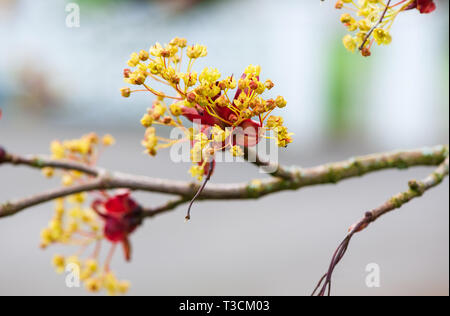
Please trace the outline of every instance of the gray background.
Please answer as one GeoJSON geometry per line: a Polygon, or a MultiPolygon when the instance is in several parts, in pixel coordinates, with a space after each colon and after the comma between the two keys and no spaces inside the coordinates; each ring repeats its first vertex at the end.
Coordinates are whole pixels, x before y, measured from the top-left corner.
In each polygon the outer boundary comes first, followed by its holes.
{"type": "MultiPolygon", "coordinates": [[[[91,131],[112,133],[117,139],[117,145],[105,152],[100,161],[101,167],[157,177],[189,180],[188,164],[172,164],[166,151],[152,159],[143,155],[140,143],[143,133],[138,124],[141,115],[153,98],[147,94],[124,100],[116,93],[122,84],[120,74],[129,52],[148,47],[156,41],[166,42],[177,35],[208,45],[210,55],[197,66],[214,65],[224,74],[240,72],[248,63],[261,64],[265,75],[277,84],[275,93],[284,95],[289,102],[286,111],[287,126],[296,133],[294,144],[279,154],[282,163],[309,166],[373,152],[448,143],[448,8],[445,0],[437,3],[442,9],[429,16],[407,13],[395,22],[393,43],[388,47],[377,47],[371,59],[362,61],[357,55],[347,57],[355,63],[354,92],[347,97],[353,105],[343,130],[331,130],[328,112],[334,103],[327,95],[329,63],[341,49],[340,40],[344,33],[331,2],[319,5],[317,1],[215,1],[176,13],[162,3],[142,2],[118,3],[101,9],[81,7],[81,29],[67,29],[64,25],[64,1],[2,1],[0,25],[0,106],[5,114],[0,124],[0,144],[17,153],[47,153],[50,140],[77,137],[91,131]],[[44,71],[50,98],[34,94],[19,74],[24,70],[44,71]],[[54,100],[55,107],[35,107],[40,100],[54,100]],[[252,25],[265,26],[265,32],[253,32],[252,25]],[[380,94],[380,87],[390,88],[380,94]]],[[[333,251],[344,236],[348,227],[366,211],[382,203],[392,195],[406,189],[408,179],[425,177],[432,169],[415,168],[407,171],[385,171],[333,185],[305,188],[297,192],[284,192],[255,201],[200,202],[194,205],[192,222],[184,223],[185,206],[147,221],[132,237],[134,261],[125,264],[120,253],[115,256],[113,267],[119,277],[132,281],[131,295],[308,295],[327,267],[333,251]]],[[[334,295],[449,295],[448,211],[449,207],[448,179],[443,184],[395,212],[386,216],[355,237],[345,258],[334,275],[334,295]],[[365,286],[365,266],[375,262],[381,267],[381,288],[370,289],[365,286]]],[[[84,289],[67,289],[63,277],[55,273],[49,262],[54,252],[69,254],[77,250],[55,247],[39,250],[39,233],[52,215],[52,203],[47,203],[0,221],[0,294],[86,295],[84,289]]],[[[0,201],[21,197],[58,185],[54,181],[44,179],[35,169],[0,167],[0,201]]],[[[238,182],[261,176],[255,168],[244,163],[218,165],[213,182],[238,182]]],[[[167,196],[138,193],[137,197],[144,205],[156,205],[166,200],[167,196]]]]}

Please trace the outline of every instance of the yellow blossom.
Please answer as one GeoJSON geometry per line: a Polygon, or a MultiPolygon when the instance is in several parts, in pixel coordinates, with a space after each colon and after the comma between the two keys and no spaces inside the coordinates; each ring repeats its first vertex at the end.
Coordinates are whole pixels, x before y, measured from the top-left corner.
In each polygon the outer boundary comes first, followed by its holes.
{"type": "Polygon", "coordinates": [[[142,61],[146,61],[149,57],[149,53],[147,51],[143,50],[142,49],[139,53],[139,59],[142,61]]]}
{"type": "Polygon", "coordinates": [[[46,246],[51,243],[52,243],[53,240],[51,230],[49,228],[45,228],[41,230],[41,234],[40,235],[42,244],[46,246]]]}
{"type": "Polygon", "coordinates": [[[270,116],[267,121],[267,126],[271,128],[278,127],[283,125],[283,118],[279,116],[270,116]]]}
{"type": "Polygon", "coordinates": [[[241,147],[236,145],[234,146],[230,149],[230,150],[233,156],[238,157],[243,156],[244,154],[244,153],[241,147]]]}
{"type": "Polygon", "coordinates": [[[224,142],[228,136],[229,134],[229,132],[224,131],[220,126],[216,125],[214,125],[211,131],[213,138],[214,141],[220,143],[224,142]]]}
{"type": "MultiPolygon", "coordinates": [[[[206,67],[198,74],[193,68],[196,59],[207,56],[207,47],[199,44],[188,45],[186,40],[175,37],[166,46],[157,43],[150,48],[149,54],[154,57],[145,62],[145,53],[139,52],[140,59],[133,70],[129,69],[124,72],[124,80],[130,84],[143,84],[146,78],[148,79],[145,87],[148,92],[154,94],[157,98],[141,119],[141,124],[147,128],[142,143],[146,153],[152,156],[156,155],[158,149],[165,148],[181,142],[188,141],[192,144],[190,159],[193,163],[190,172],[192,176],[198,179],[202,179],[208,162],[212,161],[218,151],[229,151],[237,156],[241,156],[243,152],[242,148],[235,145],[232,140],[227,141],[233,130],[245,126],[251,119],[264,130],[283,128],[277,143],[284,145],[292,141],[290,135],[282,124],[282,119],[267,119],[272,111],[284,108],[287,104],[286,100],[280,95],[275,99],[266,99],[262,97],[265,92],[274,88],[274,83],[270,80],[261,80],[261,67],[256,65],[250,65],[245,68],[243,78],[233,75],[221,79],[221,74],[219,70],[213,67],[206,67]],[[165,137],[157,136],[154,126],[163,125],[177,127],[184,132],[185,138],[178,140],[172,140],[165,137]],[[206,119],[201,123],[209,125],[202,133],[195,132],[184,123],[179,117],[184,115],[188,120],[196,120],[203,115],[206,119]],[[172,93],[153,88],[154,81],[162,82],[173,89],[172,93]],[[187,60],[182,58],[183,52],[182,48],[186,48],[187,60]],[[230,91],[237,88],[241,91],[234,97],[235,92],[230,91]],[[174,100],[171,105],[166,105],[166,99],[174,100]],[[186,68],[182,69],[182,61],[186,64],[186,68]]],[[[356,20],[350,16],[346,22],[353,22],[357,28],[356,20]]],[[[123,92],[128,96],[128,91],[123,92]]]]}
{"type": "Polygon", "coordinates": [[[161,56],[163,49],[162,45],[160,43],[156,43],[155,45],[151,47],[149,51],[151,55],[157,57],[161,57],[161,56]]]}
{"type": "Polygon", "coordinates": [[[139,57],[137,53],[132,53],[130,56],[130,58],[127,63],[131,67],[135,67],[139,62],[139,57]]]}
{"type": "Polygon", "coordinates": [[[280,108],[284,108],[287,104],[287,102],[282,96],[278,96],[275,101],[276,106],[280,108]]]}
{"type": "Polygon", "coordinates": [[[356,41],[352,36],[347,34],[347,35],[344,36],[343,40],[342,40],[344,45],[346,49],[352,52],[354,52],[357,47],[356,41]]]}
{"type": "Polygon", "coordinates": [[[180,116],[182,113],[182,109],[180,103],[181,102],[176,102],[178,103],[173,103],[170,107],[171,114],[175,116],[180,116]]]}
{"type": "Polygon", "coordinates": [[[45,177],[50,178],[54,175],[54,169],[50,167],[46,167],[42,169],[42,172],[45,177]]]}
{"type": "Polygon", "coordinates": [[[66,232],[70,234],[70,235],[74,233],[79,230],[79,225],[77,221],[72,219],[68,221],[68,223],[66,232]]]}
{"type": "Polygon", "coordinates": [[[86,193],[84,192],[80,192],[82,193],[77,193],[72,195],[68,197],[68,201],[72,203],[76,203],[80,204],[84,202],[86,199],[86,193]]]}
{"type": "Polygon", "coordinates": [[[374,38],[378,45],[387,45],[391,43],[392,39],[392,38],[388,31],[385,30],[380,28],[378,28],[374,30],[373,34],[374,38]]]}
{"type": "Polygon", "coordinates": [[[187,56],[192,59],[196,59],[200,57],[205,57],[207,54],[207,50],[206,46],[195,44],[197,45],[188,46],[187,51],[187,56]]]}
{"type": "Polygon", "coordinates": [[[103,145],[106,146],[110,146],[115,144],[115,141],[114,137],[108,134],[107,134],[103,136],[102,141],[103,145]]]}
{"type": "Polygon", "coordinates": [[[62,184],[65,186],[71,186],[73,183],[73,177],[69,174],[65,174],[62,179],[62,184]]]}
{"type": "Polygon", "coordinates": [[[83,213],[82,209],[78,206],[75,207],[71,209],[70,209],[68,213],[70,217],[75,218],[81,218],[83,213]]]}
{"type": "Polygon", "coordinates": [[[221,75],[217,69],[209,68],[204,68],[199,77],[199,80],[202,82],[210,83],[214,83],[219,79],[221,75]]]}
{"type": "Polygon", "coordinates": [[[129,97],[131,93],[131,92],[130,88],[126,87],[122,88],[120,90],[122,96],[125,97],[129,97]]]}
{"type": "Polygon", "coordinates": [[[98,269],[98,264],[97,260],[93,259],[88,259],[85,263],[86,268],[92,272],[96,272],[98,269]]]}
{"type": "Polygon", "coordinates": [[[335,6],[338,9],[349,9],[356,13],[355,18],[349,13],[344,13],[340,16],[340,20],[347,28],[350,33],[344,36],[342,42],[346,49],[353,52],[359,47],[361,55],[366,57],[371,56],[371,48],[374,41],[379,45],[388,45],[393,40],[389,32],[398,14],[408,6],[412,0],[402,5],[392,5],[387,8],[385,2],[378,0],[361,0],[357,1],[347,0],[338,0],[335,6]],[[374,25],[377,25],[377,29],[373,30],[374,25]],[[344,7],[344,3],[350,5],[344,7]]]}
{"type": "Polygon", "coordinates": [[[147,128],[151,126],[153,122],[153,117],[150,115],[146,113],[141,119],[141,125],[147,128]]]}
{"type": "Polygon", "coordinates": [[[277,143],[279,147],[285,147],[290,143],[292,142],[292,138],[290,137],[294,134],[287,132],[287,128],[283,126],[279,126],[274,129],[277,135],[277,143]]]}
{"type": "Polygon", "coordinates": [[[51,143],[50,150],[51,148],[52,158],[55,159],[60,159],[64,158],[65,154],[65,151],[63,145],[58,141],[54,141],[51,143]]]}
{"type": "Polygon", "coordinates": [[[126,294],[128,291],[130,287],[130,282],[126,281],[122,281],[118,283],[118,285],[117,289],[120,294],[126,294]]]}
{"type": "Polygon", "coordinates": [[[250,65],[245,69],[244,73],[248,75],[251,74],[256,75],[254,76],[259,76],[261,71],[261,67],[259,65],[255,66],[254,65],[250,65]]]}
{"type": "Polygon", "coordinates": [[[199,181],[202,180],[204,173],[204,168],[200,166],[196,165],[192,165],[189,171],[192,177],[197,178],[199,181]]]}
{"type": "Polygon", "coordinates": [[[77,258],[79,257],[74,255],[69,257],[66,260],[66,264],[73,264],[79,267],[80,268],[82,267],[81,262],[79,258],[77,258]]]}
{"type": "Polygon", "coordinates": [[[84,284],[85,284],[85,288],[89,291],[95,293],[100,291],[102,287],[102,285],[101,281],[97,278],[89,278],[91,279],[87,279],[84,284]]]}
{"type": "Polygon", "coordinates": [[[113,296],[117,294],[119,283],[114,274],[112,273],[108,273],[104,276],[104,280],[103,283],[108,295],[113,296]]]}
{"type": "Polygon", "coordinates": [[[185,73],[181,74],[181,78],[182,78],[184,82],[187,87],[191,87],[195,85],[197,83],[197,79],[198,75],[197,72],[194,71],[194,72],[185,73]]]}
{"type": "Polygon", "coordinates": [[[65,267],[65,263],[66,261],[64,256],[60,255],[54,255],[52,261],[53,266],[54,266],[59,274],[64,272],[65,267]]]}

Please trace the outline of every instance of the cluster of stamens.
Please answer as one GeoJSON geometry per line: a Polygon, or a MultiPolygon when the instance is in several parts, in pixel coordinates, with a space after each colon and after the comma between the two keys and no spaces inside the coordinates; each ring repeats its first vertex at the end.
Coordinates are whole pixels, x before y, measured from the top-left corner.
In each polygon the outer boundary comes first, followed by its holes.
{"type": "Polygon", "coordinates": [[[194,177],[201,179],[207,165],[217,151],[229,150],[235,157],[243,154],[242,146],[254,146],[269,129],[275,132],[278,145],[284,147],[292,141],[291,135],[283,125],[283,120],[279,117],[270,116],[271,112],[278,108],[285,108],[286,100],[280,96],[274,99],[263,99],[262,94],[275,86],[271,80],[260,81],[261,67],[249,65],[239,79],[233,76],[222,78],[220,72],[214,68],[205,68],[199,73],[193,70],[194,61],[207,55],[207,48],[199,44],[188,46],[186,39],[174,38],[169,44],[163,45],[157,43],[148,50],[142,50],[138,53],[132,53],[127,63],[133,70],[128,68],[124,70],[124,81],[129,84],[143,87],[143,89],[130,90],[129,86],[121,89],[122,96],[129,97],[131,93],[142,91],[150,92],[157,97],[153,104],[142,117],[141,123],[146,129],[143,145],[149,155],[156,155],[159,149],[166,148],[183,141],[188,141],[192,144],[191,157],[193,165],[190,171],[194,177]],[[162,125],[180,128],[185,133],[185,138],[173,140],[157,136],[155,125],[162,125]],[[236,141],[237,129],[253,127],[256,131],[247,145],[236,141]],[[186,127],[182,117],[201,124],[201,128],[186,127]],[[157,84],[170,88],[176,94],[170,95],[156,89],[157,84]],[[187,58],[187,68],[182,72],[183,58],[187,58]],[[233,90],[237,90],[234,98],[228,95],[233,90]]]}
{"type": "Polygon", "coordinates": [[[359,50],[362,55],[366,57],[370,56],[373,43],[380,45],[387,45],[391,43],[392,39],[390,32],[393,24],[400,12],[414,8],[419,9],[421,13],[430,13],[434,8],[434,4],[432,0],[400,0],[396,1],[386,0],[337,0],[335,7],[338,9],[346,9],[353,13],[343,13],[340,18],[341,23],[345,26],[350,33],[344,36],[343,43],[346,49],[352,52],[359,50]]]}
{"type": "MultiPolygon", "coordinates": [[[[54,256],[52,262],[57,272],[62,273],[66,272],[75,273],[84,284],[87,290],[95,292],[105,289],[109,295],[123,294],[127,292],[129,287],[129,281],[119,281],[110,269],[109,265],[112,257],[112,253],[107,257],[102,267],[98,266],[102,240],[106,239],[102,230],[104,223],[98,215],[90,206],[86,206],[87,193],[83,192],[64,198],[55,199],[54,214],[48,225],[41,232],[41,247],[46,248],[53,244],[57,244],[77,247],[79,250],[73,255],[65,256],[58,254],[54,256]],[[93,248],[91,255],[82,257],[89,247],[93,248]]],[[[107,147],[113,145],[115,141],[111,135],[105,135],[100,139],[96,134],[92,133],[77,139],[62,141],[53,141],[50,146],[52,158],[56,160],[67,160],[94,167],[102,147],[107,147]]],[[[68,187],[88,181],[90,176],[78,171],[70,170],[56,170],[48,167],[42,170],[46,177],[60,176],[63,185],[68,187]]],[[[95,192],[99,195],[107,195],[107,192],[95,192]]]]}

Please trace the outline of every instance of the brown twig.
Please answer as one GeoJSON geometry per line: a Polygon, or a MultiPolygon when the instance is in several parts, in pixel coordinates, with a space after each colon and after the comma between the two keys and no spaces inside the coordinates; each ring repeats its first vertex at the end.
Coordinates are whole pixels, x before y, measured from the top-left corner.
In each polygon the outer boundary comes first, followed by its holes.
{"type": "Polygon", "coordinates": [[[3,154],[1,159],[0,157],[0,164],[4,163],[8,163],[14,165],[26,165],[34,168],[41,169],[46,167],[58,169],[72,170],[77,171],[93,176],[98,176],[100,170],[96,168],[72,161],[66,160],[55,160],[48,158],[44,156],[35,156],[31,155],[27,156],[21,156],[13,154],[6,152],[6,150],[2,148],[3,154]]]}
{"type": "Polygon", "coordinates": [[[185,198],[181,197],[176,199],[167,202],[157,207],[144,209],[142,215],[143,213],[143,218],[150,218],[162,213],[164,213],[168,211],[173,210],[178,206],[186,203],[190,200],[185,198]]]}
{"type": "Polygon", "coordinates": [[[214,167],[214,163],[210,161],[209,165],[208,172],[205,179],[204,179],[203,183],[191,200],[188,206],[187,215],[186,213],[185,220],[188,221],[191,219],[191,210],[194,203],[198,198],[201,194],[210,180],[213,172],[214,167]]]}
{"type": "Polygon", "coordinates": [[[331,291],[331,283],[332,275],[337,265],[341,260],[345,254],[352,238],[355,234],[363,230],[380,217],[385,214],[401,207],[413,199],[418,197],[425,193],[428,190],[440,184],[449,173],[449,157],[447,157],[436,170],[422,181],[412,180],[408,182],[409,190],[398,194],[394,196],[380,206],[366,213],[364,217],[350,228],[349,232],[343,241],[338,247],[333,256],[327,272],[319,281],[312,295],[316,294],[319,288],[318,296],[330,295],[331,291]]]}
{"type": "Polygon", "coordinates": [[[388,0],[388,1],[384,10],[379,20],[369,31],[364,38],[363,42],[362,43],[359,48],[360,52],[363,49],[367,41],[376,28],[381,24],[387,12],[391,2],[391,0],[388,0]]]}

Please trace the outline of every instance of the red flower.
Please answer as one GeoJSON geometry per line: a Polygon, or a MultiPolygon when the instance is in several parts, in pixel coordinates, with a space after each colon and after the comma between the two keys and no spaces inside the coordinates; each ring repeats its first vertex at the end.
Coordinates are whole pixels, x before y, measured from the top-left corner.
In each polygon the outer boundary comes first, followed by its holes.
{"type": "Polygon", "coordinates": [[[436,9],[436,5],[434,2],[434,0],[416,0],[408,6],[405,10],[415,9],[416,8],[423,14],[427,14],[432,12],[436,9]]]}
{"type": "Polygon", "coordinates": [[[130,191],[123,191],[103,201],[101,200],[97,200],[93,202],[92,207],[101,218],[105,221],[104,232],[105,237],[110,241],[114,243],[122,243],[126,260],[129,261],[131,256],[131,248],[128,237],[142,222],[142,209],[130,196],[130,191]]]}
{"type": "MultiPolygon", "coordinates": [[[[191,121],[203,124],[201,132],[208,133],[209,128],[215,125],[219,125],[222,129],[233,128],[232,144],[247,147],[252,147],[259,143],[260,139],[260,130],[262,124],[251,119],[245,119],[237,125],[233,124],[237,122],[238,118],[235,113],[227,106],[219,107],[218,105],[215,109],[216,114],[220,119],[209,114],[204,108],[197,104],[193,107],[182,107],[182,115],[191,121]]],[[[213,172],[215,167],[215,162],[214,159],[206,163],[204,174],[210,177],[213,172]]],[[[232,101],[233,102],[239,97],[243,90],[238,89],[232,101]]],[[[217,100],[222,95],[222,91],[219,94],[212,98],[213,101],[217,100]]],[[[244,91],[248,96],[249,90],[247,87],[244,91]]],[[[241,76],[242,79],[246,78],[246,73],[241,76]]],[[[203,160],[197,164],[203,165],[203,160]]],[[[190,143],[193,145],[194,141],[190,143]]]]}
{"type": "MultiPolygon", "coordinates": [[[[251,119],[244,120],[237,125],[235,124],[238,118],[234,112],[229,107],[225,106],[222,107],[218,106],[215,109],[216,114],[221,118],[219,119],[209,114],[205,109],[198,105],[194,105],[196,106],[191,108],[187,107],[182,107],[182,114],[188,119],[193,122],[196,121],[209,127],[217,125],[224,129],[227,128],[238,128],[233,137],[233,144],[248,147],[254,146],[259,143],[260,139],[259,131],[262,126],[262,124],[251,119]]],[[[243,90],[238,89],[232,102],[233,102],[239,97],[243,90]]],[[[222,94],[220,93],[211,100],[216,101],[222,94]]],[[[244,91],[248,96],[249,90],[247,87],[244,91]]],[[[242,79],[246,78],[246,73],[241,76],[242,79]]]]}

